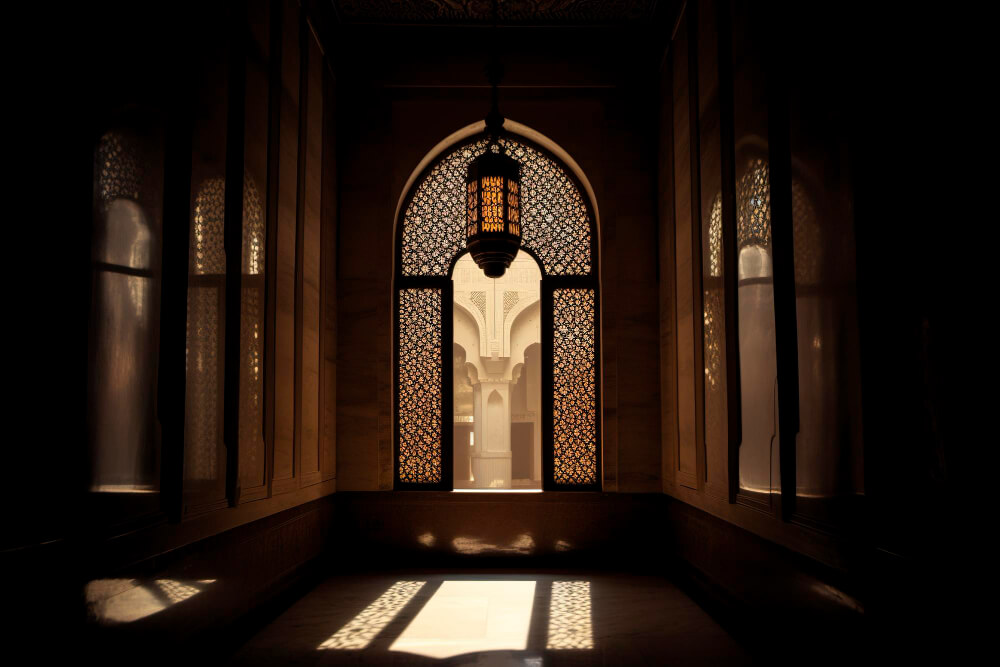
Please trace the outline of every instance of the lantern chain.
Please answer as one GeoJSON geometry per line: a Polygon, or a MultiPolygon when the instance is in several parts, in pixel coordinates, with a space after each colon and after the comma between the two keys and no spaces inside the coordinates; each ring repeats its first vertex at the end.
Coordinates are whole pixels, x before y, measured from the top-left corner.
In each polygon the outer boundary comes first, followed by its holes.
{"type": "Polygon", "coordinates": [[[504,73],[504,69],[500,60],[499,19],[499,0],[493,0],[493,18],[491,60],[486,69],[487,78],[492,88],[491,94],[492,98],[491,110],[486,117],[486,126],[490,139],[491,144],[497,144],[504,122],[504,118],[499,111],[499,97],[498,88],[504,73]]]}

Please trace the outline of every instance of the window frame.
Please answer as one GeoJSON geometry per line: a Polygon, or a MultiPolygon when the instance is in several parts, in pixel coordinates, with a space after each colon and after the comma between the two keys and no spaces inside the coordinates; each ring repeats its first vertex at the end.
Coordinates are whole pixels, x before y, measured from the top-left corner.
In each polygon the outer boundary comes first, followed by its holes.
{"type": "Polygon", "coordinates": [[[87,355],[85,400],[87,415],[83,485],[86,490],[83,499],[88,513],[97,517],[97,523],[116,529],[155,522],[162,515],[165,492],[169,482],[164,471],[164,435],[158,407],[161,400],[163,334],[164,256],[165,163],[169,152],[166,121],[158,109],[150,108],[108,110],[104,122],[96,123],[89,129],[89,181],[93,190],[88,202],[90,210],[87,229],[89,243],[86,248],[87,275],[86,340],[87,355]],[[107,446],[99,436],[92,421],[99,398],[91,394],[92,384],[102,371],[95,357],[105,307],[98,289],[108,275],[148,280],[154,293],[149,307],[152,314],[147,364],[152,369],[150,408],[148,425],[150,440],[132,451],[150,458],[152,466],[150,478],[154,488],[143,489],[141,493],[107,489],[95,484],[97,460],[107,446]],[[96,258],[97,231],[107,222],[98,183],[100,179],[99,153],[102,142],[111,135],[117,135],[122,142],[133,149],[140,172],[146,172],[142,184],[145,188],[133,197],[117,196],[109,200],[124,199],[132,202],[142,210],[154,243],[148,266],[139,268],[96,258]],[[151,202],[147,187],[157,186],[151,202]]]}
{"type": "MultiPolygon", "coordinates": [[[[453,404],[453,361],[449,349],[453,340],[454,294],[452,277],[457,261],[469,251],[463,246],[451,257],[444,276],[413,276],[403,274],[403,247],[404,217],[415,195],[433,169],[446,157],[463,146],[473,144],[488,137],[484,130],[463,137],[439,149],[410,183],[396,214],[394,234],[392,296],[392,360],[391,373],[392,393],[393,489],[405,491],[453,491],[454,429],[449,419],[453,404]],[[441,402],[442,412],[441,447],[441,482],[400,482],[399,370],[400,366],[400,295],[403,289],[439,289],[441,297],[441,402]]],[[[598,223],[591,197],[572,168],[550,150],[521,134],[506,129],[504,134],[537,152],[561,168],[579,194],[590,223],[590,271],[588,275],[551,275],[546,272],[544,263],[534,250],[523,245],[519,249],[534,258],[540,270],[541,355],[541,427],[542,491],[601,491],[603,484],[603,443],[600,264],[598,223]],[[590,484],[558,484],[554,482],[553,379],[553,299],[556,289],[592,289],[594,296],[594,324],[595,384],[594,395],[596,480],[590,484]]]]}

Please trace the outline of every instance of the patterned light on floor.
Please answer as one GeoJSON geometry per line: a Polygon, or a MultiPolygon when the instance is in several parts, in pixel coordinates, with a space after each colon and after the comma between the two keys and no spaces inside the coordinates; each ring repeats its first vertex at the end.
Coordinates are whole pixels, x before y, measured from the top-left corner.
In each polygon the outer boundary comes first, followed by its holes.
{"type": "Polygon", "coordinates": [[[552,585],[546,649],[594,649],[591,614],[590,581],[554,581],[552,585]]]}
{"type": "Polygon", "coordinates": [[[359,614],[318,647],[319,650],[331,649],[342,650],[360,650],[366,648],[371,642],[392,620],[427,582],[421,581],[398,581],[359,614]]]}

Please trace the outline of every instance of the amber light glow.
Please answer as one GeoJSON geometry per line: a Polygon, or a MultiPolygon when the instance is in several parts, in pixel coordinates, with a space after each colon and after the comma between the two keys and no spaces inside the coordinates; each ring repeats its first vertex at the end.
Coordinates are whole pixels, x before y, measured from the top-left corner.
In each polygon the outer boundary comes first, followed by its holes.
{"type": "Polygon", "coordinates": [[[478,230],[478,223],[479,217],[477,199],[478,201],[478,181],[473,180],[467,183],[467,237],[473,236],[478,230]]]}
{"type": "Polygon", "coordinates": [[[466,223],[467,245],[476,264],[491,278],[497,278],[503,275],[518,251],[521,243],[520,190],[520,166],[517,161],[502,152],[495,143],[469,165],[466,181],[466,223]]]}
{"type": "Polygon", "coordinates": [[[505,231],[503,211],[503,199],[504,179],[499,176],[487,176],[482,179],[482,197],[481,201],[482,221],[480,232],[501,232],[505,231]]]}
{"type": "Polygon", "coordinates": [[[507,201],[508,207],[508,218],[510,230],[512,234],[520,235],[520,215],[519,192],[519,185],[517,181],[510,181],[508,184],[508,197],[507,201]]]}

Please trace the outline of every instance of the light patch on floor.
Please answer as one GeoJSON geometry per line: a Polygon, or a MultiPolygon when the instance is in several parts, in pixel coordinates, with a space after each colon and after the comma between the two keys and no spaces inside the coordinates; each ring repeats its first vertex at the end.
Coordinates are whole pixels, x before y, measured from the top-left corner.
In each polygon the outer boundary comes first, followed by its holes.
{"type": "Polygon", "coordinates": [[[85,596],[90,614],[102,623],[130,623],[152,615],[195,596],[216,580],[199,580],[195,582],[183,582],[172,579],[159,579],[146,583],[133,579],[102,579],[89,582],[85,588],[85,596]]]}
{"type": "Polygon", "coordinates": [[[441,659],[468,653],[499,650],[526,650],[536,583],[532,581],[508,581],[444,581],[438,590],[391,646],[389,650],[405,652],[441,659]]]}
{"type": "Polygon", "coordinates": [[[552,584],[546,649],[594,649],[594,644],[591,613],[590,581],[554,581],[552,584]]]}
{"type": "Polygon", "coordinates": [[[355,617],[319,646],[318,650],[334,649],[339,650],[360,650],[366,648],[371,642],[392,620],[425,584],[425,581],[399,581],[394,584],[384,593],[355,617]]]}

